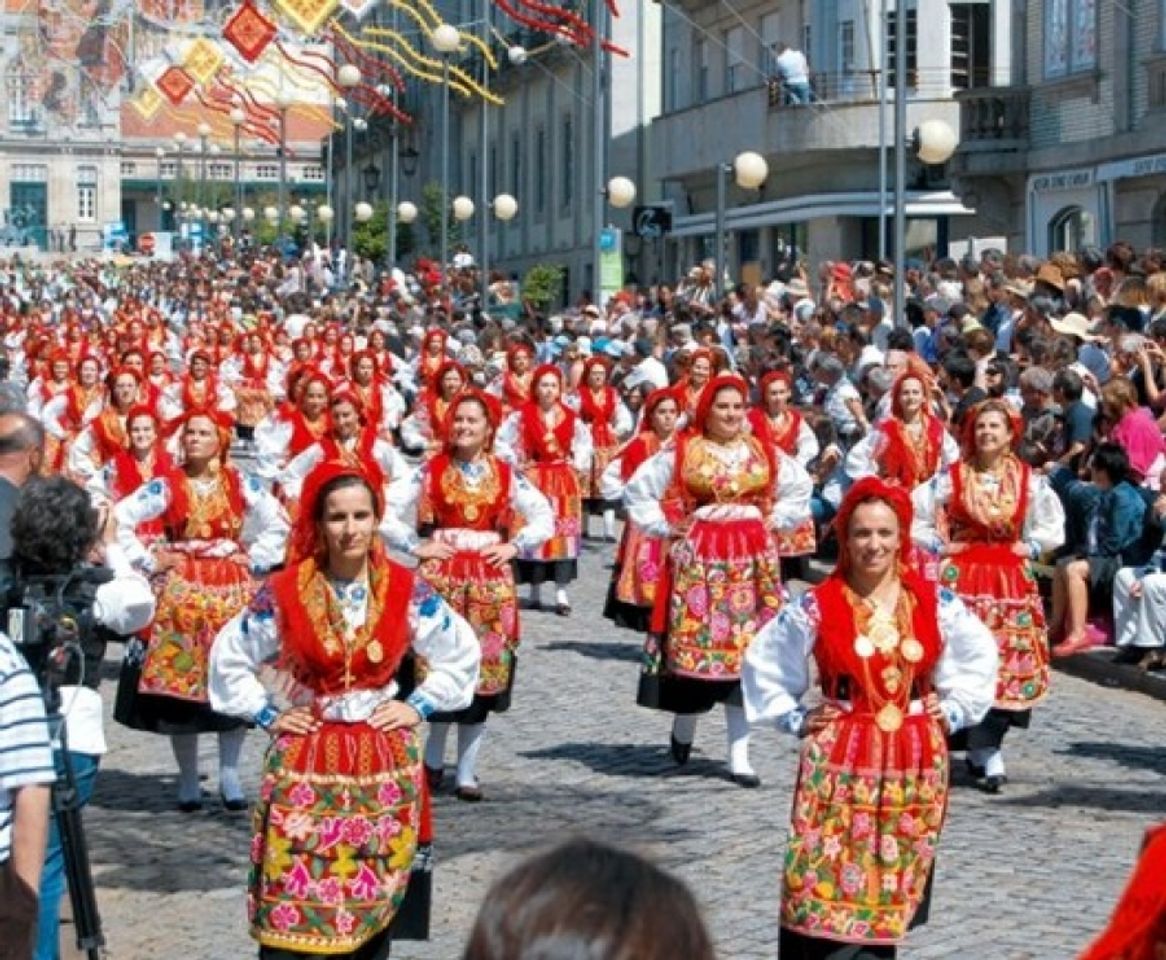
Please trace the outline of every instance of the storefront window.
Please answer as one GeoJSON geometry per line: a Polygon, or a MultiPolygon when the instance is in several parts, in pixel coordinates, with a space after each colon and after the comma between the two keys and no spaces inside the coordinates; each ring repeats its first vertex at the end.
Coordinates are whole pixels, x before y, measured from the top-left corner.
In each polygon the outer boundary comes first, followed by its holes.
{"type": "Polygon", "coordinates": [[[1096,221],[1093,215],[1078,205],[1064,208],[1054,216],[1049,225],[1049,241],[1048,248],[1050,253],[1060,251],[1074,252],[1088,245],[1097,244],[1096,221]]]}
{"type": "Polygon", "coordinates": [[[1045,7],[1044,38],[1044,75],[1047,80],[1094,69],[1096,65],[1097,19],[1096,0],[1047,0],[1045,7]]]}

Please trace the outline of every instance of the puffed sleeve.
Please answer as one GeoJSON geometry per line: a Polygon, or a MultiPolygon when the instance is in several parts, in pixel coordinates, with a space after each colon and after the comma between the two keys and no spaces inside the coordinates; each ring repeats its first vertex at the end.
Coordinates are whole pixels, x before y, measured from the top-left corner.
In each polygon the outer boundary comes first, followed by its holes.
{"type": "Polygon", "coordinates": [[[217,406],[220,411],[229,413],[235,411],[237,407],[237,398],[233,389],[227,383],[219,382],[217,386],[216,394],[217,398],[217,406]]]}
{"type": "Polygon", "coordinates": [[[105,562],[114,574],[114,579],[99,586],[96,591],[94,603],[94,617],[97,623],[122,636],[128,636],[145,629],[153,619],[155,610],[155,596],[147,579],[134,569],[122,548],[115,543],[105,545],[105,562]]]}
{"type": "Polygon", "coordinates": [[[662,501],[673,479],[675,451],[665,450],[653,455],[637,468],[624,490],[624,503],[630,519],[649,536],[668,537],[672,530],[663,510],[662,501]]]}
{"type": "Polygon", "coordinates": [[[1033,471],[1030,476],[1029,487],[1029,506],[1025,520],[1023,539],[1028,544],[1033,558],[1056,549],[1064,543],[1066,535],[1066,518],[1062,504],[1045,476],[1033,471]]]}
{"type": "Polygon", "coordinates": [[[256,462],[255,473],[265,480],[274,480],[278,475],[286,455],[294,428],[290,422],[276,415],[270,415],[255,427],[256,462]]]}
{"type": "Polygon", "coordinates": [[[285,467],[278,474],[277,480],[286,497],[290,500],[299,499],[304,481],[316,466],[322,461],[324,456],[323,449],[318,442],[308,447],[299,454],[291,459],[285,467]]]}
{"type": "Polygon", "coordinates": [[[518,471],[512,471],[509,496],[509,503],[512,510],[516,515],[521,515],[526,521],[522,528],[512,538],[512,544],[523,554],[534,551],[554,536],[555,517],[553,509],[548,499],[518,471]]]}
{"type": "Polygon", "coordinates": [[[85,485],[99,469],[94,462],[95,440],[92,427],[85,427],[69,445],[66,459],[67,473],[75,479],[80,485],[85,485]]]}
{"type": "Polygon", "coordinates": [[[961,453],[960,446],[951,433],[944,429],[940,463],[940,471],[945,472],[960,459],[961,453]]]}
{"type": "Polygon", "coordinates": [[[153,570],[153,561],[149,551],[137,536],[136,530],[139,524],[160,518],[170,505],[171,493],[168,483],[160,478],[156,478],[139,487],[134,493],[118,502],[113,511],[118,526],[117,541],[130,563],[149,571],[153,570]]]}
{"type": "Polygon", "coordinates": [[[615,501],[622,499],[625,486],[622,476],[622,454],[615,457],[609,462],[602,475],[600,483],[600,495],[604,500],[615,501]]]}
{"type": "Polygon", "coordinates": [[[856,481],[865,477],[878,475],[877,458],[883,435],[881,430],[875,429],[868,433],[850,449],[846,456],[845,465],[845,472],[850,481],[856,481]]]}
{"type": "Polygon", "coordinates": [[[411,469],[402,461],[402,473],[390,482],[386,496],[386,507],[379,529],[380,536],[393,549],[410,555],[420,541],[416,529],[417,521],[416,514],[428,473],[428,461],[422,462],[416,469],[411,469]]]}
{"type": "Polygon", "coordinates": [[[935,554],[939,553],[943,546],[943,541],[939,534],[937,522],[938,513],[950,500],[952,493],[950,473],[944,470],[925,483],[918,485],[912,493],[913,519],[911,530],[912,541],[921,548],[935,554]]]}
{"type": "Polygon", "coordinates": [[[428,416],[422,407],[418,406],[415,410],[402,421],[400,429],[402,444],[410,450],[425,449],[432,437],[428,416]]]}
{"type": "Polygon", "coordinates": [[[59,394],[47,402],[42,409],[41,417],[46,433],[58,440],[68,439],[66,433],[60,422],[67,409],[67,395],[59,394]]]}
{"type": "Polygon", "coordinates": [[[513,412],[504,419],[497,432],[495,443],[495,454],[512,465],[519,466],[522,454],[520,438],[521,438],[521,413],[513,412]]]}
{"type": "Polygon", "coordinates": [[[810,501],[813,490],[813,480],[804,468],[793,458],[779,451],[777,455],[779,470],[778,468],[775,489],[775,505],[769,519],[769,527],[778,530],[793,530],[810,515],[810,501]]]}
{"type": "Polygon", "coordinates": [[[820,453],[820,444],[816,435],[808,423],[803,420],[800,425],[796,445],[796,452],[795,457],[800,465],[805,469],[820,453]]]}
{"type": "Polygon", "coordinates": [[[591,431],[581,418],[576,418],[574,428],[574,436],[572,442],[572,463],[575,469],[580,472],[589,470],[593,456],[593,444],[591,431]]]}
{"type": "Polygon", "coordinates": [[[802,714],[799,704],[810,684],[809,658],[815,644],[820,617],[815,596],[808,590],[795,601],[785,605],[779,613],[757,633],[747,650],[742,669],[741,684],[745,712],[749,722],[768,721],[775,722],[790,733],[800,730],[802,714]]]}
{"type": "Polygon", "coordinates": [[[414,651],[427,662],[428,672],[423,683],[410,694],[407,701],[425,718],[435,712],[448,712],[463,709],[471,703],[478,680],[481,650],[473,628],[444,601],[427,582],[417,577],[408,610],[408,618],[414,651]]]}
{"type": "Polygon", "coordinates": [[[942,587],[939,591],[939,624],[944,643],[944,648],[932,678],[942,706],[953,731],[973,726],[982,719],[994,702],[997,676],[998,648],[990,631],[951,590],[942,587]]]}
{"type": "Polygon", "coordinates": [[[274,612],[274,603],[270,587],[265,584],[248,606],[222,628],[213,643],[210,654],[208,692],[213,709],[223,714],[253,719],[270,704],[271,698],[258,677],[261,667],[274,662],[278,656],[280,643],[274,612]]]}
{"type": "Polygon", "coordinates": [[[284,508],[273,495],[265,489],[258,478],[251,476],[244,476],[241,485],[247,509],[241,538],[248,549],[248,557],[252,571],[257,573],[266,572],[283,562],[290,525],[284,508]]]}
{"type": "Polygon", "coordinates": [[[613,427],[616,434],[622,439],[626,439],[632,431],[634,426],[632,415],[625,404],[621,401],[617,402],[613,427]]]}
{"type": "Polygon", "coordinates": [[[387,385],[382,389],[382,400],[384,413],[383,418],[383,425],[390,430],[398,429],[405,414],[406,407],[404,399],[394,387],[387,385]]]}

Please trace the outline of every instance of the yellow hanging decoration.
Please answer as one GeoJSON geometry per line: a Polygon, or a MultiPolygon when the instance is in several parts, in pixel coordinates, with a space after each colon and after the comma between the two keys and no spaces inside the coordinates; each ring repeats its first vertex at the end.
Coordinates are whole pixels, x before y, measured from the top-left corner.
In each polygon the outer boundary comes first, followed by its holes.
{"type": "Polygon", "coordinates": [[[143,87],[140,94],[131,101],[132,105],[145,121],[149,122],[158,112],[163,105],[163,97],[151,86],[143,87]]]}
{"type": "MultiPolygon", "coordinates": [[[[426,56],[411,46],[405,38],[397,32],[386,28],[369,27],[361,33],[396,42],[396,47],[370,41],[354,41],[362,48],[385,53],[400,64],[410,74],[434,83],[443,83],[443,65],[440,60],[426,56]]],[[[461,67],[449,65],[450,89],[464,96],[476,95],[492,105],[502,105],[504,100],[479,83],[461,67]]]]}
{"type": "Polygon", "coordinates": [[[305,35],[313,35],[336,10],[339,5],[339,0],[275,0],[275,6],[285,16],[305,35]]]}
{"type": "Polygon", "coordinates": [[[224,61],[224,55],[215,42],[205,37],[200,37],[191,43],[187,50],[183,65],[189,74],[197,80],[199,84],[206,84],[209,79],[214,76],[224,61]]]}

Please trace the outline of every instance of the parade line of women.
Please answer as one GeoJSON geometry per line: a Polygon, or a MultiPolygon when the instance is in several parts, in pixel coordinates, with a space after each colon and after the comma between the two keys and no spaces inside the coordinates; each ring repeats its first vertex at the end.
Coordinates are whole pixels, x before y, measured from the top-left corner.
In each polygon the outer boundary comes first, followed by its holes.
{"type": "MultiPolygon", "coordinates": [[[[615,531],[613,509],[627,510],[604,611],[615,624],[643,635],[638,703],[674,715],[660,736],[677,765],[689,762],[700,715],[721,704],[727,724],[727,778],[742,788],[761,786],[749,754],[751,728],[764,721],[807,739],[798,774],[781,906],[783,958],[886,957],[927,912],[949,783],[948,749],[967,750],[967,766],[980,787],[996,793],[1006,781],[1001,744],[1009,727],[1023,727],[1049,687],[1044,620],[1026,562],[1059,542],[1065,519],[1047,483],[1012,454],[1018,432],[1009,407],[991,399],[969,414],[961,448],[927,410],[931,374],[911,364],[893,385],[886,417],[846,462],[855,480],[830,531],[813,529],[808,464],[819,442],[789,404],[790,378],[779,370],[762,376],[757,407],[748,380],[715,369],[711,352],[698,352],[678,386],[644,391],[636,422],[607,384],[604,361],[587,363],[574,391],[558,365],[532,367],[529,348],[509,350],[514,369],[483,391],[437,349],[420,357],[411,414],[385,380],[372,351],[355,351],[329,366],[292,365],[283,402],[245,426],[258,454],[258,479],[229,463],[232,413],[206,363],[171,395],[170,417],[144,398],[139,374],[112,376],[107,397],[77,397],[97,411],[59,450],[98,501],[111,502],[128,556],[153,577],[159,614],[127,656],[115,715],[129,726],[170,736],[179,770],[177,803],[186,813],[200,809],[197,733],[218,733],[220,803],[230,811],[248,807],[237,765],[247,724],[271,734],[256,805],[247,901],[251,930],[266,960],[311,955],[385,958],[393,940],[426,934],[433,794],[446,786],[448,735],[457,727],[453,794],[466,803],[488,796],[479,774],[488,719],[521,703],[519,584],[529,584],[528,608],[541,609],[543,584],[554,586],[553,612],[568,618],[588,507],[603,515],[605,540],[615,531]],[[791,603],[782,580],[782,561],[814,552],[818,536],[833,532],[840,549],[835,574],[791,603]],[[825,703],[805,713],[812,660],[825,703]],[[396,450],[398,433],[420,454],[414,466],[396,450]],[[387,547],[418,562],[413,568],[389,559],[387,547]]],[[[263,392],[254,369],[247,389],[263,392]]]]}

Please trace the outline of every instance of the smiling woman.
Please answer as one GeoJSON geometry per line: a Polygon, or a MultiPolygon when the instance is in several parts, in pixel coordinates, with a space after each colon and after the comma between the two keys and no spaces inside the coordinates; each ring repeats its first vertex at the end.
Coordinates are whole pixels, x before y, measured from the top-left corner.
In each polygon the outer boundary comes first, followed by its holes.
{"type": "Polygon", "coordinates": [[[771,720],[783,731],[806,737],[795,795],[782,889],[780,954],[784,960],[892,959],[909,928],[926,921],[935,851],[945,813],[949,770],[946,734],[977,722],[990,706],[995,682],[996,648],[990,633],[951,592],[926,581],[908,566],[912,510],[907,492],[871,476],[854,485],[839,509],[840,560],[834,573],[763,628],[747,652],[742,676],[745,710],[750,721],[771,720]],[[798,704],[810,685],[810,658],[815,662],[825,702],[808,712],[798,704]]]}

